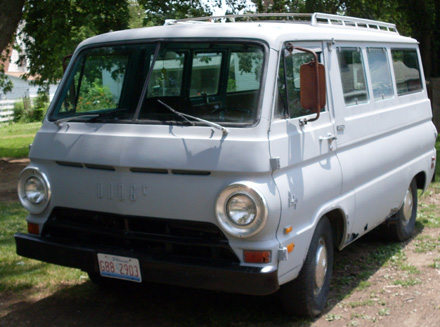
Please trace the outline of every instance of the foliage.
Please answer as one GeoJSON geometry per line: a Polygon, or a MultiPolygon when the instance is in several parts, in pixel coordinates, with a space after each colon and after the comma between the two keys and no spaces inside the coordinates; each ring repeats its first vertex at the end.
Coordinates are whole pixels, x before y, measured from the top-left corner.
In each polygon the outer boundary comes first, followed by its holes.
{"type": "Polygon", "coordinates": [[[114,102],[112,94],[108,87],[102,85],[102,80],[97,78],[94,82],[90,83],[86,78],[83,78],[81,85],[81,90],[77,105],[77,112],[85,112],[95,110],[111,108],[116,108],[117,104],[114,102]]]}
{"type": "Polygon", "coordinates": [[[37,122],[41,122],[48,108],[49,104],[49,98],[45,92],[40,92],[32,103],[31,99],[27,97],[23,98],[22,101],[18,101],[14,103],[13,113],[13,121],[17,123],[19,122],[24,123],[37,122]]]}
{"type": "Polygon", "coordinates": [[[11,80],[4,74],[3,65],[0,65],[0,91],[4,93],[11,92],[13,88],[13,84],[11,80]]]}
{"type": "Polygon", "coordinates": [[[20,122],[21,119],[23,115],[24,109],[24,101],[17,101],[14,103],[13,114],[13,122],[17,123],[20,122]]]}
{"type": "MultiPolygon", "coordinates": [[[[20,35],[23,39],[26,49],[21,55],[29,60],[30,64],[28,76],[36,76],[35,84],[43,86],[58,82],[63,73],[61,63],[64,56],[71,54],[79,43],[86,38],[98,34],[116,30],[164,24],[165,19],[184,18],[210,15],[213,7],[220,7],[226,3],[227,14],[236,14],[247,8],[247,0],[230,0],[225,2],[220,0],[205,1],[201,0],[94,0],[27,0],[18,15],[22,15],[23,28],[20,35]]],[[[396,23],[397,27],[401,34],[412,36],[419,40],[426,76],[440,76],[440,61],[434,59],[440,57],[440,1],[433,0],[271,0],[253,0],[257,12],[324,12],[341,14],[396,23]]],[[[5,77],[0,64],[0,89],[6,91],[11,90],[13,84],[5,77]]],[[[13,32],[7,32],[4,26],[0,26],[0,35],[13,40],[13,32]]],[[[19,4],[22,0],[4,0],[1,4],[19,4]]]]}
{"type": "Polygon", "coordinates": [[[164,25],[165,19],[181,19],[191,17],[207,16],[211,14],[207,5],[202,3],[200,0],[184,0],[179,1],[167,0],[166,1],[160,0],[139,0],[139,3],[146,9],[146,16],[144,19],[144,26],[164,25]]]}
{"type": "Polygon", "coordinates": [[[6,62],[8,57],[10,54],[10,48],[2,52],[0,48],[0,92],[6,93],[11,92],[13,88],[13,84],[11,80],[4,74],[5,72],[5,67],[4,62],[6,62]]]}
{"type": "Polygon", "coordinates": [[[23,16],[25,23],[20,35],[23,39],[27,53],[21,54],[30,60],[29,72],[26,77],[36,76],[35,84],[46,85],[50,83],[56,83],[62,75],[62,61],[65,56],[73,52],[79,42],[88,37],[114,30],[119,30],[128,28],[129,13],[127,1],[109,0],[97,0],[93,1],[81,0],[29,0],[25,3],[23,16]]]}

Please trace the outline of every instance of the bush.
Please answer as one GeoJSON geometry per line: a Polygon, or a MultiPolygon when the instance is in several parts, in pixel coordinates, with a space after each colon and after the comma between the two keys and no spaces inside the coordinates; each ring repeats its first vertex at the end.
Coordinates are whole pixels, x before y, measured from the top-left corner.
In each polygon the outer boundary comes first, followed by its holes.
{"type": "Polygon", "coordinates": [[[17,123],[20,122],[20,123],[41,122],[48,108],[49,104],[49,98],[46,94],[41,92],[35,99],[33,105],[30,98],[26,97],[21,100],[23,101],[17,101],[14,105],[14,116],[13,121],[17,123]]]}
{"type": "Polygon", "coordinates": [[[18,101],[14,103],[13,114],[13,122],[17,123],[20,122],[21,119],[23,115],[24,110],[24,106],[23,101],[18,101]]]}

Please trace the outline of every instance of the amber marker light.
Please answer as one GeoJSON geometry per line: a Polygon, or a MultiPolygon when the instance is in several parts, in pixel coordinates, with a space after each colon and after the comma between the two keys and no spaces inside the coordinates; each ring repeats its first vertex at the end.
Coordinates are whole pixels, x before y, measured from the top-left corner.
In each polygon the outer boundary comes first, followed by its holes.
{"type": "Polygon", "coordinates": [[[290,234],[288,233],[292,232],[293,228],[292,226],[286,226],[284,229],[284,234],[290,234]]]}
{"type": "Polygon", "coordinates": [[[30,234],[39,235],[39,225],[34,223],[28,223],[28,233],[30,234]]]}
{"type": "Polygon", "coordinates": [[[292,243],[288,245],[287,244],[287,249],[288,253],[291,253],[293,250],[295,246],[295,245],[296,244],[292,243]]]}
{"type": "Polygon", "coordinates": [[[271,251],[258,251],[244,250],[243,252],[244,262],[249,263],[267,263],[271,262],[271,251]]]}

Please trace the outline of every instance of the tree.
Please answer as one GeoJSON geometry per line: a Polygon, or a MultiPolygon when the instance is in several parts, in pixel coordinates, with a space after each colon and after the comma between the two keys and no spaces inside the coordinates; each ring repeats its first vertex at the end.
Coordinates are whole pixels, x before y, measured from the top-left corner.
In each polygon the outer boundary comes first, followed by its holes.
{"type": "Polygon", "coordinates": [[[21,19],[22,15],[22,10],[25,0],[0,0],[0,54],[4,51],[10,43],[21,19]]]}
{"type": "Polygon", "coordinates": [[[164,25],[165,19],[182,19],[192,17],[207,16],[211,14],[210,10],[206,3],[204,4],[199,0],[185,0],[181,1],[167,0],[139,0],[139,3],[145,8],[146,12],[144,20],[144,26],[164,25]]]}
{"type": "MultiPolygon", "coordinates": [[[[163,24],[165,19],[204,16],[211,14],[212,6],[221,7],[222,3],[227,3],[227,13],[236,14],[247,7],[248,0],[93,0],[0,0],[0,51],[5,57],[5,50],[13,38],[20,19],[23,26],[20,36],[24,41],[26,48],[21,56],[30,62],[30,75],[36,77],[35,83],[42,86],[59,81],[63,73],[61,63],[64,56],[72,53],[78,44],[87,37],[113,30],[163,24]]],[[[320,12],[337,13],[372,19],[395,22],[401,34],[412,36],[419,40],[425,68],[426,76],[440,76],[440,63],[432,58],[440,58],[440,1],[436,0],[252,0],[255,4],[258,12],[320,12]]],[[[2,57],[0,60],[0,90],[11,86],[3,73],[2,57]]]]}
{"type": "Polygon", "coordinates": [[[7,48],[13,39],[14,34],[21,19],[22,15],[22,8],[25,0],[0,0],[0,90],[3,90],[5,93],[12,90],[12,83],[4,74],[4,63],[9,55],[10,49],[7,48]]]}
{"type": "Polygon", "coordinates": [[[26,49],[22,56],[28,58],[30,63],[29,70],[25,77],[34,76],[36,85],[44,85],[57,82],[62,75],[62,61],[65,56],[72,53],[78,44],[85,38],[110,31],[128,28],[129,15],[128,2],[115,0],[96,0],[92,1],[84,0],[26,0],[23,14],[24,26],[20,34],[26,49]]]}

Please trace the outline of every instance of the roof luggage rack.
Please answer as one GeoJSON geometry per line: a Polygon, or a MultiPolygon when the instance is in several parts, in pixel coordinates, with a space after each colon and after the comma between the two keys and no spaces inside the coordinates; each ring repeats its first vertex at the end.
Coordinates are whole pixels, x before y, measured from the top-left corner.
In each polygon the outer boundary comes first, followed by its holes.
{"type": "Polygon", "coordinates": [[[309,23],[313,26],[320,26],[324,25],[334,27],[362,28],[377,31],[382,31],[396,33],[398,34],[395,24],[372,20],[339,15],[320,13],[255,13],[251,14],[230,15],[189,18],[174,20],[176,19],[168,19],[165,21],[165,25],[174,25],[180,23],[228,23],[240,21],[254,21],[278,22],[280,21],[300,23],[309,23]],[[278,18],[280,19],[273,20],[273,18],[278,18]]]}

